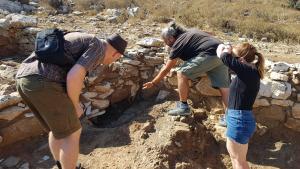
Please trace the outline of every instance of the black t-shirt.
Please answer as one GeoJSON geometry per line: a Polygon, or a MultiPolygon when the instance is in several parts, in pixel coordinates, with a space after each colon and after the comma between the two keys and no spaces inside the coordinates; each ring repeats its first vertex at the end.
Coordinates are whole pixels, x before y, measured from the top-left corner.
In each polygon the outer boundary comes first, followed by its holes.
{"type": "Polygon", "coordinates": [[[191,29],[186,32],[178,36],[178,37],[171,48],[170,57],[170,59],[174,59],[179,57],[181,59],[185,61],[189,59],[199,55],[200,54],[212,56],[216,56],[216,50],[218,46],[218,45],[222,43],[221,41],[212,36],[207,33],[200,31],[196,29],[191,29]]]}
{"type": "Polygon", "coordinates": [[[257,95],[259,91],[260,85],[260,76],[258,71],[257,68],[242,63],[238,61],[238,59],[234,57],[230,54],[225,52],[221,55],[221,59],[225,65],[229,67],[230,69],[236,73],[237,77],[231,82],[228,106],[229,109],[240,110],[252,110],[253,105],[255,101],[257,95]]]}

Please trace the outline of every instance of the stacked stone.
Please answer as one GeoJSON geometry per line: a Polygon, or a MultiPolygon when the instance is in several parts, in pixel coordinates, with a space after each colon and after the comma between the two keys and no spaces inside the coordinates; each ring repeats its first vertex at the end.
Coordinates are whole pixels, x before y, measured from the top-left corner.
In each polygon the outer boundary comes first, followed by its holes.
{"type": "Polygon", "coordinates": [[[34,47],[34,44],[36,33],[41,30],[35,26],[37,26],[37,18],[35,17],[27,16],[19,14],[9,14],[5,17],[1,19],[0,20],[0,57],[11,56],[18,54],[21,55],[28,55],[33,51],[34,47]]]}
{"type": "MultiPolygon", "coordinates": [[[[162,41],[156,38],[146,38],[137,43],[139,45],[127,50],[127,57],[123,57],[119,61],[107,66],[101,65],[97,67],[94,71],[89,72],[81,99],[82,103],[87,107],[86,113],[88,118],[95,117],[104,114],[109,106],[113,105],[125,100],[133,101],[139,93],[146,98],[145,90],[141,90],[142,84],[153,79],[168,58],[167,52],[162,41]]],[[[266,68],[267,72],[266,78],[261,81],[261,87],[256,101],[254,110],[256,118],[259,123],[268,127],[274,127],[283,124],[292,129],[300,132],[300,64],[289,64],[281,62],[274,63],[267,60],[266,68]]],[[[0,86],[1,91],[0,104],[0,118],[1,122],[0,129],[0,146],[6,145],[22,139],[40,134],[42,131],[36,119],[25,105],[21,103],[21,99],[15,91],[14,76],[17,69],[16,65],[0,64],[1,81],[8,81],[5,85],[0,86]]],[[[190,81],[190,90],[191,96],[199,98],[204,96],[208,97],[215,96],[220,96],[219,91],[210,87],[210,82],[205,74],[194,82],[190,81]]],[[[176,73],[173,69],[160,85],[172,90],[177,88],[177,82],[176,73]]],[[[166,92],[159,92],[159,98],[164,97],[166,92]]],[[[151,94],[157,94],[159,89],[157,89],[151,94]]]]}
{"type": "Polygon", "coordinates": [[[3,85],[0,86],[0,147],[1,147],[26,138],[39,135],[39,134],[43,133],[42,129],[36,118],[33,115],[28,107],[23,103],[21,98],[15,88],[15,80],[14,78],[17,70],[17,66],[13,64],[0,64],[0,79],[3,85]]]}
{"type": "Polygon", "coordinates": [[[155,38],[146,38],[137,43],[142,47],[131,48],[133,49],[128,49],[127,57],[124,57],[119,61],[108,66],[99,65],[94,71],[90,72],[88,78],[88,86],[86,87],[87,91],[82,94],[83,98],[83,102],[87,108],[87,113],[88,117],[92,117],[103,114],[105,113],[105,109],[111,105],[117,103],[126,99],[133,100],[136,96],[144,82],[152,80],[154,76],[163,64],[165,55],[163,46],[163,42],[159,39],[155,38]]]}

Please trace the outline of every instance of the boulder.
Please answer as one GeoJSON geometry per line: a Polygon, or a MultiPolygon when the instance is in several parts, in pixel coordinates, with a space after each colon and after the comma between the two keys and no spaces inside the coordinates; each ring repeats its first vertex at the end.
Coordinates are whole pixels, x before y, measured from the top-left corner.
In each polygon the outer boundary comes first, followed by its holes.
{"type": "Polygon", "coordinates": [[[286,82],[280,82],[274,81],[273,80],[271,89],[272,91],[272,98],[277,99],[281,99],[283,100],[289,98],[292,92],[291,84],[286,82]]]}
{"type": "Polygon", "coordinates": [[[299,119],[300,119],[300,103],[296,103],[292,108],[292,114],[294,118],[299,119]]]}
{"type": "Polygon", "coordinates": [[[257,107],[270,106],[270,104],[268,100],[264,98],[262,99],[256,99],[254,103],[253,107],[257,107]]]}
{"type": "Polygon", "coordinates": [[[271,99],[271,104],[274,105],[276,105],[286,107],[293,106],[294,102],[290,100],[283,100],[273,99],[272,101],[271,99]]]}
{"type": "Polygon", "coordinates": [[[289,78],[287,75],[275,72],[271,72],[270,77],[272,80],[275,80],[287,82],[289,78]]]}
{"type": "Polygon", "coordinates": [[[197,91],[199,91],[202,95],[209,96],[221,96],[220,91],[211,87],[211,82],[207,77],[203,77],[196,85],[195,88],[196,86],[197,91]]]}
{"type": "Polygon", "coordinates": [[[270,128],[277,127],[279,124],[284,122],[286,118],[286,114],[282,107],[280,106],[274,105],[272,106],[255,108],[253,111],[255,115],[255,117],[257,121],[258,122],[265,125],[270,128]]]}
{"type": "Polygon", "coordinates": [[[23,9],[22,4],[18,2],[14,2],[9,0],[1,0],[0,3],[0,9],[5,10],[3,11],[7,11],[11,13],[20,13],[23,9]]]}
{"type": "Polygon", "coordinates": [[[102,110],[107,108],[108,106],[109,108],[110,101],[108,100],[103,100],[93,99],[92,101],[92,105],[96,108],[102,110]]]}
{"type": "Polygon", "coordinates": [[[272,95],[272,91],[271,89],[272,85],[272,81],[270,79],[266,78],[262,80],[261,79],[260,85],[260,89],[258,95],[258,96],[271,97],[272,95]]]}
{"type": "MultiPolygon", "coordinates": [[[[8,108],[7,108],[3,110],[1,110],[0,115],[0,120],[10,121],[14,120],[14,119],[22,114],[23,114],[30,111],[29,108],[24,108],[17,106],[13,106],[8,108]]],[[[0,128],[2,124],[5,125],[3,122],[0,126],[0,128]]]]}
{"type": "Polygon", "coordinates": [[[10,106],[15,105],[22,101],[22,99],[19,95],[18,92],[14,92],[8,95],[1,95],[0,98],[0,110],[2,110],[2,109],[10,106]]]}
{"type": "Polygon", "coordinates": [[[100,93],[105,93],[110,91],[111,90],[112,90],[111,84],[110,83],[106,83],[104,84],[98,85],[94,87],[95,90],[100,93]]]}
{"type": "Polygon", "coordinates": [[[110,100],[111,104],[117,103],[126,99],[128,99],[131,95],[131,93],[130,86],[124,86],[121,88],[117,88],[110,97],[110,100]]]}
{"type": "Polygon", "coordinates": [[[144,62],[145,62],[147,66],[151,66],[162,65],[164,62],[164,58],[160,57],[156,57],[146,56],[144,58],[144,62]]]}
{"type": "Polygon", "coordinates": [[[282,62],[276,62],[278,63],[274,63],[271,69],[271,71],[276,72],[287,72],[289,70],[290,66],[288,63],[282,62]]]}
{"type": "Polygon", "coordinates": [[[9,157],[3,161],[3,166],[8,167],[6,168],[16,167],[16,165],[22,160],[20,158],[13,156],[11,156],[9,157]]]}
{"type": "Polygon", "coordinates": [[[288,118],[286,123],[284,125],[289,128],[295,131],[300,132],[300,120],[299,119],[289,118],[288,118]]]}
{"type": "Polygon", "coordinates": [[[27,16],[19,14],[9,14],[11,15],[7,15],[6,18],[7,19],[9,20],[9,27],[20,28],[32,27],[36,27],[37,25],[37,18],[35,17],[27,16]]]}
{"type": "Polygon", "coordinates": [[[164,42],[160,39],[156,38],[145,38],[140,41],[136,43],[138,44],[136,45],[139,45],[143,47],[162,47],[164,46],[164,42]]]}
{"type": "Polygon", "coordinates": [[[44,132],[40,124],[36,118],[35,117],[32,117],[28,118],[24,118],[7,127],[0,129],[0,133],[2,133],[3,141],[0,145],[0,147],[2,147],[16,142],[27,138],[40,135],[44,133],[44,132]]]}

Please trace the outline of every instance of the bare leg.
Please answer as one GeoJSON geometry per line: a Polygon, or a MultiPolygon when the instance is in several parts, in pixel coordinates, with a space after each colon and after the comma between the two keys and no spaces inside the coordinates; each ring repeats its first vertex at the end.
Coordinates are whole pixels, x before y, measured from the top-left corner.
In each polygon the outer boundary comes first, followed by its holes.
{"type": "Polygon", "coordinates": [[[79,151],[79,143],[81,131],[81,129],[80,129],[73,133],[69,136],[65,138],[61,139],[62,141],[60,152],[60,161],[63,169],[75,169],[78,157],[79,151]]]}
{"type": "Polygon", "coordinates": [[[56,160],[54,161],[59,161],[60,158],[58,157],[60,157],[59,152],[60,154],[61,140],[55,139],[53,135],[52,131],[50,131],[48,139],[49,143],[50,150],[52,154],[54,159],[56,160]]]}
{"type": "Polygon", "coordinates": [[[246,157],[248,149],[248,144],[240,144],[234,141],[229,138],[227,138],[226,146],[228,151],[229,152],[232,163],[234,169],[249,169],[249,166],[246,160],[246,157]]]}
{"type": "Polygon", "coordinates": [[[225,110],[226,110],[228,106],[229,92],[229,88],[220,88],[219,90],[222,96],[223,105],[225,106],[225,110]]]}
{"type": "Polygon", "coordinates": [[[188,78],[180,72],[177,72],[178,86],[180,101],[182,101],[186,102],[187,101],[189,89],[188,78]]]}

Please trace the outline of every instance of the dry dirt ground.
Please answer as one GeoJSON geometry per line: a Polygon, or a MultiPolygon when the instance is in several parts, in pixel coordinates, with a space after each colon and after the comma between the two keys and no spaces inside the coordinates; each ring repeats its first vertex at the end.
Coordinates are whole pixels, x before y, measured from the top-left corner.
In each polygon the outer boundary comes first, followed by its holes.
{"type": "MultiPolygon", "coordinates": [[[[225,147],[225,139],[221,138],[221,133],[210,127],[218,121],[207,118],[210,113],[204,109],[194,106],[194,112],[193,116],[184,118],[167,116],[166,112],[175,105],[175,99],[170,98],[162,103],[157,103],[153,100],[144,100],[135,103],[127,108],[123,111],[116,107],[110,109],[106,117],[93,120],[102,123],[97,128],[83,120],[83,132],[81,137],[79,162],[81,162],[86,169],[156,169],[173,168],[195,169],[210,168],[214,169],[231,168],[230,159],[225,147]]],[[[300,165],[300,137],[298,133],[291,132],[283,127],[268,131],[264,136],[255,135],[250,143],[248,157],[251,167],[255,169],[273,169],[277,168],[286,169],[297,169],[300,165]]],[[[18,143],[7,148],[1,156],[2,158],[11,155],[17,156],[30,163],[30,168],[56,168],[49,152],[46,136],[41,136],[40,138],[30,139],[24,142],[18,143]],[[42,160],[46,156],[50,156],[49,160],[42,160]]],[[[127,103],[123,103],[123,107],[127,105],[127,103]]]]}

